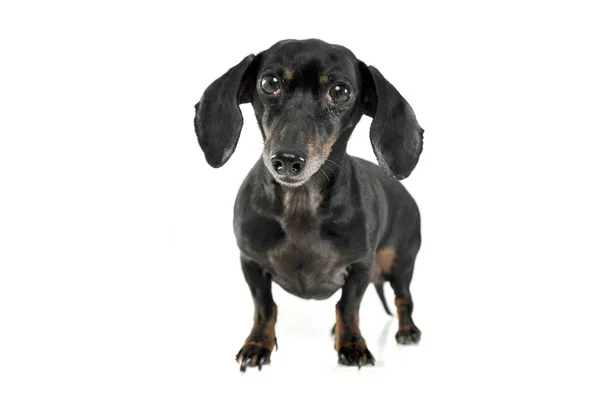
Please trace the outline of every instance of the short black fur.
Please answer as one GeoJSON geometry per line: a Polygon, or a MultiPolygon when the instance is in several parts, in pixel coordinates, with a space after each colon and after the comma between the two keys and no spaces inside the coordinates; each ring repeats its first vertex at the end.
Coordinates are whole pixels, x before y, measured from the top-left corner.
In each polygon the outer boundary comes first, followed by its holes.
{"type": "Polygon", "coordinates": [[[308,299],[325,299],[342,289],[342,295],[336,307],[335,346],[340,364],[361,366],[375,362],[359,330],[358,314],[363,295],[370,282],[374,282],[387,311],[382,285],[386,281],[390,283],[395,293],[399,322],[398,343],[417,343],[421,334],[412,320],[413,304],[409,289],[415,261],[421,242],[419,210],[414,200],[398,180],[408,177],[418,162],[423,146],[423,132],[410,105],[375,67],[366,65],[344,47],[311,39],[281,41],[257,55],[249,55],[208,87],[196,107],[195,126],[199,143],[209,164],[215,168],[224,165],[235,150],[243,123],[240,105],[248,101],[252,104],[265,144],[262,156],[250,170],[239,190],[234,209],[234,230],[241,256],[243,270],[255,304],[255,320],[253,329],[237,358],[243,368],[268,364],[273,343],[276,306],[271,295],[271,281],[275,282],[291,294],[308,299]],[[348,155],[345,148],[352,131],[363,115],[371,116],[370,140],[379,165],[348,155]]]}

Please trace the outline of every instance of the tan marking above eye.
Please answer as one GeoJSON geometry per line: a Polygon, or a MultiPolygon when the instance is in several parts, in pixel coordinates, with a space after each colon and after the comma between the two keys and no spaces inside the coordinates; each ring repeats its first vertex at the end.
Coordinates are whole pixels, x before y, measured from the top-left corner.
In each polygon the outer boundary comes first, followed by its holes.
{"type": "Polygon", "coordinates": [[[293,72],[289,70],[285,70],[284,75],[284,80],[288,80],[288,81],[292,79],[293,77],[293,72]]]}
{"type": "Polygon", "coordinates": [[[328,74],[324,74],[319,77],[319,82],[322,84],[324,84],[328,82],[329,80],[329,76],[328,74]]]}

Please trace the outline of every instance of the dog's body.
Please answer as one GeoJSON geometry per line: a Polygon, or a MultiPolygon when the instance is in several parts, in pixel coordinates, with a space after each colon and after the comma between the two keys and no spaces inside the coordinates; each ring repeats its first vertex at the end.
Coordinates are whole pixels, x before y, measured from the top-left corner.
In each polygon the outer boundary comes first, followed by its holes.
{"type": "Polygon", "coordinates": [[[305,299],[326,299],[342,288],[342,295],[336,307],[335,344],[340,363],[359,366],[375,362],[360,333],[358,315],[361,300],[369,283],[374,282],[383,301],[382,283],[389,281],[395,293],[399,327],[396,337],[399,343],[417,343],[421,333],[412,320],[412,300],[409,289],[415,260],[421,243],[419,212],[414,200],[397,180],[408,176],[418,161],[422,148],[422,130],[408,104],[375,67],[367,67],[347,49],[317,40],[280,42],[256,56],[247,57],[210,86],[198,104],[195,122],[199,142],[210,165],[218,168],[228,160],[236,146],[242,124],[239,103],[252,102],[265,142],[263,156],[253,167],[240,188],[234,209],[234,229],[241,255],[242,269],[255,303],[255,321],[253,329],[237,357],[243,366],[260,366],[269,362],[271,352],[276,344],[275,329],[277,310],[271,291],[271,280],[292,294],[305,299]],[[371,141],[380,166],[346,154],[346,145],[351,133],[363,114],[372,116],[371,141]]]}
{"type": "Polygon", "coordinates": [[[317,182],[299,187],[287,187],[273,184],[262,161],[258,161],[242,185],[236,201],[234,221],[235,231],[242,256],[257,262],[271,276],[274,281],[291,294],[307,299],[325,299],[333,295],[344,283],[348,265],[354,264],[364,259],[376,259],[377,250],[404,254],[411,258],[415,257],[420,243],[419,214],[415,203],[401,184],[383,173],[375,164],[358,158],[348,156],[343,159],[343,169],[339,171],[334,185],[320,185],[325,176],[315,176],[317,182]]]}

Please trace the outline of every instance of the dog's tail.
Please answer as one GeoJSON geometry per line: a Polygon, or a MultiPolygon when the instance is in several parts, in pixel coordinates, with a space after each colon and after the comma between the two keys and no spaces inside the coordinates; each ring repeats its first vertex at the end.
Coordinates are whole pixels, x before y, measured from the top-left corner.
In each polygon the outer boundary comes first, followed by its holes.
{"type": "Polygon", "coordinates": [[[385,312],[389,315],[393,315],[389,308],[385,298],[384,290],[384,286],[383,283],[375,283],[375,288],[378,295],[383,305],[385,312]]]}

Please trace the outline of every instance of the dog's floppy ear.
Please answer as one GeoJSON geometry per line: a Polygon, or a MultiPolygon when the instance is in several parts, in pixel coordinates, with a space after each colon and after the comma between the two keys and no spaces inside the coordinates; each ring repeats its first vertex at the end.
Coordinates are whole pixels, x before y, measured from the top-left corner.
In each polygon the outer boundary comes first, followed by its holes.
{"type": "Polygon", "coordinates": [[[258,58],[250,54],[207,87],[200,100],[195,106],[196,112],[194,121],[195,129],[199,144],[204,153],[206,160],[212,167],[217,168],[222,166],[229,160],[237,145],[243,124],[243,117],[239,104],[250,102],[254,91],[255,77],[255,67],[258,58]]]}
{"type": "Polygon", "coordinates": [[[364,114],[373,118],[370,129],[370,138],[373,149],[380,166],[390,175],[399,180],[403,179],[409,176],[415,167],[422,151],[424,130],[420,126],[411,107],[390,82],[373,66],[367,66],[361,62],[359,67],[362,81],[364,114]]]}

